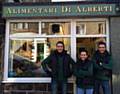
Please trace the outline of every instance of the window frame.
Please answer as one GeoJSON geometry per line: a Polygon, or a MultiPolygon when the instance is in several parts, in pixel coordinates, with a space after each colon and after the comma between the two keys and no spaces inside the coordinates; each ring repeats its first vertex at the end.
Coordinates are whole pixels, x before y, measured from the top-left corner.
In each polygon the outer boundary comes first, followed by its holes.
{"type": "Polygon", "coordinates": [[[50,20],[51,19],[44,20],[46,19],[40,20],[41,19],[31,20],[23,20],[25,19],[17,20],[7,20],[6,23],[6,30],[5,45],[5,49],[4,54],[5,52],[4,61],[4,74],[3,83],[32,83],[30,82],[39,83],[49,83],[51,82],[51,78],[49,77],[18,77],[20,78],[16,77],[8,77],[8,65],[9,49],[9,42],[10,38],[16,38],[16,37],[15,36],[11,36],[9,35],[10,33],[10,23],[13,22],[38,22],[38,27],[39,33],[38,35],[28,36],[24,35],[26,36],[18,36],[17,38],[26,38],[26,37],[29,38],[56,38],[61,37],[66,38],[70,38],[71,48],[71,56],[76,62],[76,38],[80,37],[81,38],[82,38],[99,37],[97,38],[102,37],[106,37],[107,49],[108,51],[110,47],[109,46],[109,23],[108,19],[104,18],[91,18],[87,19],[87,18],[85,19],[58,19],[59,20],[54,19],[50,20]],[[79,35],[76,34],[76,23],[79,21],[105,21],[106,23],[106,35],[79,35]],[[43,22],[70,22],[70,35],[40,35],[41,33],[41,23],[43,22]]]}

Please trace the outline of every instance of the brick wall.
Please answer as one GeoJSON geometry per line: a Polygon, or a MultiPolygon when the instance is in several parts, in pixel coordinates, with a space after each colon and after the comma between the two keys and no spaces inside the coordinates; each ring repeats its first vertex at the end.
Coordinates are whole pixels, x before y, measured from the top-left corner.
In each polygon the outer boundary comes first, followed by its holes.
{"type": "MultiPolygon", "coordinates": [[[[50,89],[51,91],[50,87],[50,84],[46,84],[34,83],[27,84],[23,83],[25,84],[22,83],[20,84],[2,84],[2,89],[3,87],[2,91],[3,90],[0,94],[51,94],[50,89]]],[[[68,85],[68,94],[73,94],[73,85],[74,84],[70,83],[68,85]]],[[[59,94],[61,94],[60,92],[59,94]]]]}

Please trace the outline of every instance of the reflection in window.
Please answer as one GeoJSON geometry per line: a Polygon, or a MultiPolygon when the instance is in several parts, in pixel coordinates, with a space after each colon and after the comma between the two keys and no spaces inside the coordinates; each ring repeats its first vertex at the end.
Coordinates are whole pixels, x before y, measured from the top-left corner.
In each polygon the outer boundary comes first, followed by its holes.
{"type": "Polygon", "coordinates": [[[97,46],[98,42],[103,41],[105,42],[105,38],[77,38],[77,51],[78,53],[81,49],[85,49],[88,50],[90,56],[92,56],[94,52],[97,48],[97,46]]]}
{"type": "Polygon", "coordinates": [[[49,35],[69,35],[70,33],[70,23],[64,22],[55,23],[53,22],[43,22],[42,25],[42,34],[49,35]]]}
{"type": "Polygon", "coordinates": [[[76,30],[77,34],[84,35],[86,34],[86,31],[85,24],[80,24],[76,26],[76,30]]]}
{"type": "Polygon", "coordinates": [[[55,50],[56,46],[56,42],[60,40],[61,41],[63,41],[65,45],[65,48],[69,54],[70,52],[70,39],[68,38],[56,38],[58,39],[54,38],[36,38],[32,39],[19,39],[10,40],[10,44],[9,59],[9,73],[8,71],[9,77],[43,77],[47,76],[45,72],[44,72],[42,68],[41,63],[50,53],[51,51],[55,50]]]}
{"type": "Polygon", "coordinates": [[[85,21],[83,22],[77,22],[76,28],[77,34],[83,35],[87,34],[85,35],[92,35],[105,34],[106,33],[105,30],[105,22],[89,21],[85,21]]]}
{"type": "Polygon", "coordinates": [[[103,23],[98,23],[98,33],[100,34],[104,34],[105,33],[105,29],[104,31],[105,27],[104,25],[106,24],[103,23]]]}
{"type": "Polygon", "coordinates": [[[11,42],[13,43],[12,47],[13,45],[12,52],[14,52],[14,54],[21,56],[26,58],[31,59],[32,53],[32,41],[28,40],[29,41],[21,40],[15,40],[11,42]]]}
{"type": "Polygon", "coordinates": [[[11,22],[10,25],[10,34],[19,33],[38,33],[38,23],[36,22],[11,22]]]}

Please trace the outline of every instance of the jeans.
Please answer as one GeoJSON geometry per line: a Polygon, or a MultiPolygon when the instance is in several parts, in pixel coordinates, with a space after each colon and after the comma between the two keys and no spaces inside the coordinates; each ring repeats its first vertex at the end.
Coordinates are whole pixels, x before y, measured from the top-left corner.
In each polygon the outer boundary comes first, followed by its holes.
{"type": "Polygon", "coordinates": [[[87,89],[77,88],[77,94],[93,94],[93,89],[87,89]]]}
{"type": "Polygon", "coordinates": [[[102,86],[103,92],[103,94],[111,94],[111,89],[110,85],[109,80],[104,80],[106,81],[102,80],[95,80],[95,94],[101,94],[99,92],[100,86],[102,86]]]}
{"type": "Polygon", "coordinates": [[[59,84],[56,80],[52,80],[51,86],[52,92],[51,94],[58,94],[58,86],[61,85],[61,90],[62,88],[61,92],[62,90],[61,94],[67,94],[67,82],[63,81],[59,82],[59,84]]]}

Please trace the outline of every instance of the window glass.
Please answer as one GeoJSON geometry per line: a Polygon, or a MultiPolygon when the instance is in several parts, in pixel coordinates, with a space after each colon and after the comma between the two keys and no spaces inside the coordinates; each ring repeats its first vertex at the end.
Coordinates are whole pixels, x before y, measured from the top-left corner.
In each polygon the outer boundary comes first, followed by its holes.
{"type": "MultiPolygon", "coordinates": [[[[76,43],[77,41],[77,44],[76,49],[77,47],[76,51],[77,49],[77,54],[78,54],[80,50],[85,49],[89,52],[90,58],[92,56],[97,48],[97,46],[98,42],[103,41],[105,42],[106,40],[106,38],[77,38],[76,43]]],[[[78,58],[78,55],[77,56],[78,58]]]]}
{"type": "Polygon", "coordinates": [[[10,34],[21,33],[27,33],[25,34],[30,33],[34,34],[38,33],[38,23],[36,22],[11,22],[10,25],[10,34]]]}
{"type": "Polygon", "coordinates": [[[64,22],[55,23],[53,22],[43,22],[41,28],[42,26],[42,34],[49,35],[69,35],[70,33],[70,23],[64,22]]]}
{"type": "Polygon", "coordinates": [[[85,37],[77,36],[76,39],[76,53],[78,58],[78,54],[80,50],[84,49],[88,50],[90,57],[91,57],[97,48],[97,43],[101,41],[107,42],[106,41],[106,37],[103,35],[106,35],[106,21],[80,21],[76,22],[76,35],[86,35],[85,37]],[[97,36],[100,35],[102,36],[97,36]],[[88,35],[90,36],[87,36],[88,35]]]}
{"type": "Polygon", "coordinates": [[[77,22],[76,29],[76,34],[81,35],[94,35],[105,34],[106,33],[105,28],[105,22],[104,21],[102,22],[98,21],[100,22],[95,21],[91,22],[93,21],[87,21],[89,22],[85,21],[83,22],[77,22]]]}
{"type": "Polygon", "coordinates": [[[42,68],[41,63],[50,53],[51,51],[55,50],[56,46],[56,42],[59,41],[63,41],[65,45],[65,51],[66,49],[69,54],[70,54],[70,38],[63,38],[59,37],[61,38],[41,38],[25,39],[11,39],[10,42],[9,60],[9,70],[8,74],[10,74],[7,76],[12,77],[43,77],[47,76],[45,72],[44,72],[42,68]]]}
{"type": "Polygon", "coordinates": [[[79,21],[77,20],[75,24],[73,23],[68,21],[62,22],[48,22],[44,21],[39,23],[40,22],[10,22],[10,33],[9,42],[8,69],[8,77],[14,77],[18,78],[23,77],[40,77],[40,78],[44,77],[48,77],[48,76],[44,71],[42,68],[41,63],[52,51],[56,49],[56,43],[59,41],[63,41],[65,45],[65,49],[69,55],[70,53],[75,61],[78,54],[79,50],[86,48],[91,56],[92,56],[97,47],[98,46],[96,46],[99,41],[103,41],[107,42],[106,29],[106,21],[99,21],[95,20],[87,21],[79,21]],[[71,31],[71,23],[72,24],[73,24],[72,29],[76,25],[76,30],[71,31]],[[78,36],[80,35],[86,35],[84,36],[78,36]],[[76,44],[74,45],[70,44],[72,43],[76,44]],[[73,35],[71,35],[71,32],[72,32],[73,35]],[[35,36],[32,35],[36,34],[35,35],[35,36]],[[71,48],[72,46],[72,50],[71,48]]]}

